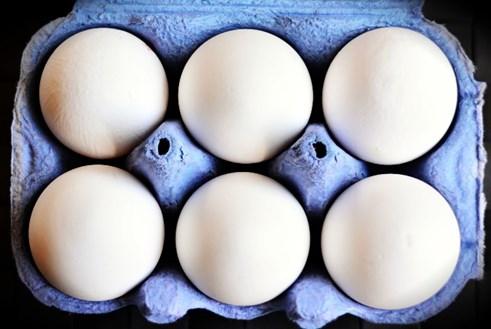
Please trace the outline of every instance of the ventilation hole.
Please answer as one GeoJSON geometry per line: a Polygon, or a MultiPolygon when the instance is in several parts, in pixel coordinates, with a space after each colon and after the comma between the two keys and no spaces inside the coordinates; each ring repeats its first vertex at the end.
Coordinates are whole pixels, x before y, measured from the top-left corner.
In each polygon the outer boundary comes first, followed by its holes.
{"type": "Polygon", "coordinates": [[[163,156],[168,153],[168,152],[170,148],[170,143],[168,139],[166,138],[161,138],[158,144],[158,154],[162,156],[163,156]]]}
{"type": "Polygon", "coordinates": [[[325,144],[321,142],[316,142],[311,146],[313,146],[315,153],[316,157],[319,159],[320,159],[324,158],[327,154],[327,149],[325,144]]]}

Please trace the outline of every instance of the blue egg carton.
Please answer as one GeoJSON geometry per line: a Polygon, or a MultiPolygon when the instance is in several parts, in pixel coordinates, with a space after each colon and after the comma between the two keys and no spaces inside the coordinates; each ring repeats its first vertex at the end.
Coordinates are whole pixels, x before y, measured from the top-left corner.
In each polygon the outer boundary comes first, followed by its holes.
{"type": "Polygon", "coordinates": [[[273,311],[284,311],[290,319],[305,328],[319,327],[347,313],[378,323],[414,323],[434,315],[451,303],[468,280],[481,277],[483,265],[483,216],[485,205],[483,193],[483,170],[486,159],[483,143],[482,104],[485,85],[475,80],[473,74],[474,68],[457,40],[444,27],[424,19],[421,0],[336,1],[254,0],[121,0],[101,1],[79,0],[67,16],[51,22],[34,35],[23,54],[12,127],[11,230],[14,256],[20,278],[40,302],[66,311],[80,313],[105,313],[129,305],[136,305],[148,320],[158,323],[169,323],[185,315],[190,309],[203,308],[229,318],[251,319],[273,311]],[[164,64],[170,84],[170,100],[165,122],[126,158],[102,162],[124,168],[132,172],[149,186],[163,209],[167,234],[162,258],[155,270],[144,282],[123,297],[103,302],[88,302],[69,297],[48,284],[35,267],[28,247],[27,228],[33,205],[40,193],[55,178],[73,167],[101,162],[77,155],[60,144],[50,132],[41,115],[38,94],[39,79],[45,62],[55,47],[72,34],[85,29],[101,26],[109,26],[126,30],[140,37],[154,49],[164,64]],[[349,298],[333,284],[323,264],[320,249],[320,235],[322,222],[328,207],[342,190],[364,177],[388,172],[405,174],[420,178],[438,189],[450,203],[459,221],[461,236],[461,251],[457,266],[449,282],[429,300],[410,308],[387,311],[364,306],[349,298]],[[324,124],[321,106],[321,93],[323,80],[329,64],[339,49],[356,36],[371,29],[386,26],[400,26],[421,32],[438,44],[450,60],[458,80],[458,109],[450,129],[442,141],[428,153],[415,161],[400,166],[378,166],[365,163],[351,156],[334,142],[324,124]],[[183,66],[194,50],[207,39],[221,32],[238,28],[253,28],[268,31],[284,39],[297,50],[306,63],[313,80],[315,98],[312,117],[307,128],[294,144],[274,159],[257,165],[238,165],[225,162],[212,156],[194,142],[180,121],[177,105],[177,86],[183,66]],[[279,180],[293,192],[301,202],[309,217],[311,228],[311,249],[306,268],[294,284],[274,300],[257,306],[243,307],[227,305],[213,300],[198,291],[185,277],[177,261],[173,234],[179,210],[188,196],[201,184],[219,174],[239,170],[260,172],[279,180]]]}

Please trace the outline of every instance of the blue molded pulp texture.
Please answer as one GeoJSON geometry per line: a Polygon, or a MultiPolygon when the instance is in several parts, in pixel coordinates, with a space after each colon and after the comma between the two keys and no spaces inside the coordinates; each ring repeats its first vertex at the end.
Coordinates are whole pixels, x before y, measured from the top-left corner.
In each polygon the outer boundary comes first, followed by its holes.
{"type": "Polygon", "coordinates": [[[15,104],[12,132],[12,173],[11,188],[12,244],[20,278],[41,302],[67,311],[85,313],[103,313],[131,304],[137,305],[145,317],[154,322],[163,323],[174,321],[193,308],[204,308],[229,318],[250,319],[275,310],[284,310],[290,318],[305,328],[319,327],[345,313],[350,313],[374,322],[393,323],[409,323],[426,319],[446,307],[455,297],[469,279],[479,278],[482,271],[483,210],[482,177],[485,155],[482,145],[482,95],[485,85],[473,79],[473,67],[455,38],[441,26],[426,20],[421,14],[422,1],[389,0],[369,1],[349,1],[319,0],[299,2],[292,0],[185,0],[123,0],[99,1],[79,0],[70,14],[47,25],[34,36],[24,52],[15,104]],[[258,170],[280,180],[296,194],[309,215],[312,231],[312,244],[308,264],[300,278],[283,294],[271,302],[251,307],[228,306],[212,300],[197,291],[184,276],[177,263],[172,238],[167,238],[164,254],[154,273],[138,287],[123,297],[105,302],[86,302],[69,297],[50,286],[40,275],[32,262],[27,241],[27,227],[33,204],[44,187],[57,176],[73,167],[96,162],[75,154],[65,148],[52,136],[42,119],[37,96],[39,76],[48,55],[62,41],[77,31],[97,26],[114,26],[130,31],[148,42],[160,56],[168,73],[171,90],[170,111],[165,122],[124,160],[109,163],[127,168],[148,184],[163,208],[167,227],[174,227],[176,214],[186,198],[195,188],[211,177],[238,168],[213,157],[194,143],[179,121],[175,98],[180,71],[192,52],[208,38],[223,31],[243,27],[263,29],[281,37],[294,46],[306,62],[313,78],[316,99],[311,124],[293,146],[268,163],[255,167],[240,167],[239,170],[258,170]],[[333,285],[322,263],[319,240],[322,218],[333,199],[345,188],[359,179],[380,172],[404,173],[423,179],[438,189],[451,204],[458,218],[462,235],[461,253],[457,267],[451,279],[441,291],[429,300],[417,306],[397,311],[384,311],[363,306],[348,298],[333,285]],[[320,92],[327,67],[337,51],[351,39],[365,31],[382,26],[402,26],[421,32],[436,42],[446,54],[454,67],[459,87],[458,109],[453,125],[442,143],[424,157],[406,165],[394,167],[380,167],[366,164],[350,156],[334,143],[322,122],[320,92]]]}

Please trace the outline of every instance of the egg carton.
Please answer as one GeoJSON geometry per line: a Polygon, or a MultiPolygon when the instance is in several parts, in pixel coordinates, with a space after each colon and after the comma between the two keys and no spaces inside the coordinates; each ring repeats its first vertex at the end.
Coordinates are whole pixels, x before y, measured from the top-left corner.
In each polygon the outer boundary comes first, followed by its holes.
{"type": "Polygon", "coordinates": [[[304,328],[319,327],[347,313],[378,323],[410,323],[424,320],[440,311],[450,304],[469,279],[481,278],[483,265],[483,169],[486,159],[483,147],[482,98],[485,85],[473,78],[474,68],[457,40],[443,27],[425,19],[422,13],[422,1],[390,0],[368,1],[318,0],[301,2],[292,0],[158,0],[121,0],[101,1],[79,0],[69,14],[48,24],[35,34],[23,53],[20,77],[16,95],[12,128],[11,228],[13,251],[20,278],[40,302],[66,311],[80,313],[105,313],[129,305],[135,305],[148,320],[158,323],[170,323],[183,316],[191,309],[202,308],[233,319],[251,319],[273,311],[285,311],[288,317],[304,328]],[[450,203],[458,219],[461,233],[461,252],[455,271],[446,285],[434,296],[421,304],[401,310],[382,310],[364,306],[349,298],[333,284],[322,262],[320,243],[321,226],[328,207],[342,190],[360,179],[379,173],[400,173],[419,178],[435,187],[450,203]],[[320,100],[323,81],[328,65],[339,49],[356,36],[371,29],[388,26],[399,26],[418,31],[429,37],[444,51],[454,68],[458,83],[458,106],[454,120],[443,141],[421,158],[400,166],[378,166],[365,163],[349,155],[333,141],[324,124],[320,100]],[[74,167],[101,162],[128,169],[150,187],[163,209],[167,234],[163,254],[155,270],[144,282],[121,298],[102,302],[82,301],[66,295],[49,285],[36,269],[29,251],[27,231],[30,214],[35,201],[43,189],[56,177],[74,167]],[[268,31],[284,39],[297,50],[309,69],[313,81],[315,98],[312,117],[306,130],[292,146],[270,161],[256,165],[236,165],[217,159],[201,148],[189,135],[180,120],[177,105],[177,89],[180,73],[186,61],[197,47],[209,38],[224,31],[238,28],[253,28],[268,31]],[[173,236],[178,213],[187,197],[201,184],[218,174],[240,170],[263,173],[280,181],[294,193],[301,202],[309,218],[311,229],[311,249],[306,267],[301,275],[291,287],[272,301],[255,306],[242,307],[223,304],[203,295],[186,279],[177,261],[173,236]],[[59,143],[50,132],[42,118],[38,97],[39,77],[47,58],[57,45],[75,32],[101,25],[123,29],[140,37],[154,49],[163,62],[170,84],[170,100],[165,122],[126,158],[107,161],[98,161],[75,154],[59,143]]]}

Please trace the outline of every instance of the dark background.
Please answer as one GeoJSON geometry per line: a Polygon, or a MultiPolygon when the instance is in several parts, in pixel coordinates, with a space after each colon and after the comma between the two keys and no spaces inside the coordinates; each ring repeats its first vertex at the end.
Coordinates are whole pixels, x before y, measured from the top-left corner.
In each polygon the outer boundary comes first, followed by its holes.
{"type": "MultiPolygon", "coordinates": [[[[206,311],[198,310],[189,312],[187,316],[173,324],[167,325],[157,325],[147,322],[139,313],[136,307],[128,307],[105,315],[81,315],[68,313],[47,307],[36,301],[25,286],[18,279],[11,251],[9,226],[10,128],[15,90],[19,72],[21,53],[34,32],[54,18],[65,16],[71,9],[74,1],[23,1],[11,2],[1,10],[0,19],[0,188],[0,323],[13,325],[20,328],[117,328],[121,329],[140,328],[192,329],[203,328],[246,328],[250,329],[269,328],[297,328],[294,324],[288,321],[283,313],[275,313],[250,321],[242,321],[225,319],[206,311]]],[[[491,84],[491,11],[485,9],[485,1],[457,1],[427,0],[424,10],[427,17],[445,25],[461,42],[466,52],[472,59],[477,67],[476,77],[491,84]]],[[[403,326],[399,325],[378,325],[369,323],[347,314],[325,328],[419,328],[423,329],[440,328],[489,328],[491,324],[491,273],[491,252],[487,252],[486,259],[485,277],[482,281],[470,281],[454,303],[438,315],[420,324],[403,326]]],[[[484,106],[485,127],[491,127],[491,103],[484,106]]],[[[486,145],[491,142],[491,134],[487,133],[485,139],[486,145]]],[[[487,245],[491,246],[491,232],[486,239],[487,245]]],[[[490,100],[491,88],[486,95],[486,99],[490,100]]],[[[491,222],[486,218],[487,225],[491,228],[491,222]]],[[[488,192],[491,184],[486,184],[488,192]]]]}

